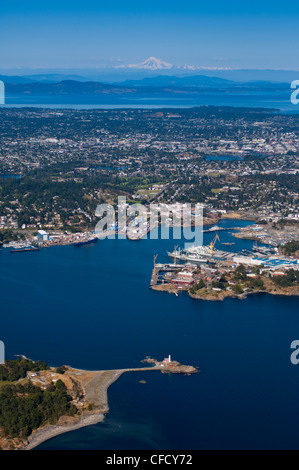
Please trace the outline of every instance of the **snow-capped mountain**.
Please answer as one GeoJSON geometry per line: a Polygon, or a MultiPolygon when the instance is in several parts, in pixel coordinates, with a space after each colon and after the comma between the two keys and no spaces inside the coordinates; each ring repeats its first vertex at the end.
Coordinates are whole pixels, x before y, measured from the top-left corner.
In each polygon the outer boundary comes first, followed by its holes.
{"type": "Polygon", "coordinates": [[[135,69],[139,69],[156,70],[169,69],[173,68],[173,65],[164,61],[161,59],[154,57],[150,57],[143,62],[135,64],[131,64],[127,65],[127,68],[135,69]]]}
{"type": "Polygon", "coordinates": [[[176,65],[171,64],[161,59],[152,56],[142,62],[133,64],[124,64],[115,66],[114,68],[121,69],[129,69],[154,71],[161,70],[159,71],[168,70],[178,70],[178,71],[182,70],[193,72],[191,71],[204,70],[229,70],[229,67],[207,67],[190,65],[186,64],[182,66],[176,65]]]}

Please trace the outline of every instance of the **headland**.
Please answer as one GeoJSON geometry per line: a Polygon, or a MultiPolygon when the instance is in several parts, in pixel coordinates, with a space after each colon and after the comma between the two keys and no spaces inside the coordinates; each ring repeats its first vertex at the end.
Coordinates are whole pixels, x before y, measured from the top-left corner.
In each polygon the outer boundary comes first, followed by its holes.
{"type": "Polygon", "coordinates": [[[64,382],[65,387],[75,411],[72,415],[62,415],[55,424],[49,422],[34,430],[25,438],[21,436],[12,438],[1,433],[0,440],[0,445],[3,450],[13,449],[18,450],[30,450],[38,446],[43,442],[60,434],[104,421],[105,417],[109,411],[108,398],[108,389],[123,373],[130,372],[143,372],[160,371],[161,373],[168,374],[172,373],[190,375],[198,372],[198,369],[192,366],[183,365],[176,361],[173,361],[170,356],[162,361],[147,357],[142,362],[148,365],[144,367],[123,369],[90,371],[73,368],[69,366],[63,366],[59,368],[50,368],[27,372],[26,377],[17,381],[16,385],[24,385],[29,383],[38,388],[44,391],[54,386],[60,381],[64,382]]]}

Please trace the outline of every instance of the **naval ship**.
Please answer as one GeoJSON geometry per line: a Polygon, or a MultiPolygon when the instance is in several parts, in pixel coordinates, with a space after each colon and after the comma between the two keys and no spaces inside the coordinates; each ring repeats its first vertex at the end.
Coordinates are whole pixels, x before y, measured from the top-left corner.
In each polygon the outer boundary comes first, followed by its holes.
{"type": "Polygon", "coordinates": [[[232,259],[233,253],[219,250],[215,249],[215,242],[220,239],[217,234],[213,241],[208,245],[193,246],[188,248],[182,249],[175,247],[174,252],[168,252],[168,256],[172,258],[176,261],[177,260],[187,261],[193,263],[198,263],[202,264],[207,263],[212,263],[215,261],[219,261],[223,260],[232,259]]]}

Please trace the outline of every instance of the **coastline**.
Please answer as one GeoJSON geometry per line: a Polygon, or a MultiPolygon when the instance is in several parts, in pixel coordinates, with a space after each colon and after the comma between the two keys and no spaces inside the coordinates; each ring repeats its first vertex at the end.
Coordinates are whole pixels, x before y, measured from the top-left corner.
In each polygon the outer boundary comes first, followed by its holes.
{"type": "Polygon", "coordinates": [[[249,295],[260,294],[274,295],[283,296],[295,296],[293,297],[299,296],[299,286],[291,287],[281,289],[271,290],[263,289],[265,290],[246,291],[241,294],[237,294],[231,291],[218,292],[211,292],[205,295],[195,294],[188,292],[188,295],[193,299],[197,300],[218,301],[222,301],[228,298],[233,298],[237,299],[242,300],[246,299],[249,295]]]}
{"type": "MultiPolygon", "coordinates": [[[[80,416],[69,418],[62,417],[56,425],[47,425],[34,431],[28,438],[26,444],[18,450],[31,450],[48,440],[61,434],[77,430],[81,428],[99,423],[104,421],[106,415],[109,411],[108,400],[108,388],[127,370],[116,370],[114,371],[98,371],[94,372],[95,376],[91,379],[89,383],[85,385],[85,394],[88,399],[93,398],[92,393],[92,388],[94,385],[94,381],[99,380],[99,374],[103,374],[103,372],[109,372],[109,375],[106,381],[99,386],[93,389],[94,395],[98,394],[97,405],[99,408],[92,412],[90,411],[85,412],[80,416]]],[[[85,374],[86,371],[79,371],[85,374]]]]}
{"type": "Polygon", "coordinates": [[[19,450],[31,450],[48,440],[52,439],[52,438],[61,434],[69,432],[104,421],[105,415],[102,413],[96,413],[88,415],[84,415],[76,419],[73,424],[65,425],[47,425],[33,432],[29,437],[24,447],[19,448],[19,450]]]}
{"type": "Polygon", "coordinates": [[[179,289],[175,286],[171,284],[165,284],[152,286],[150,288],[155,291],[160,292],[165,292],[170,294],[174,294],[178,295],[179,292],[186,292],[191,298],[195,300],[214,301],[222,301],[228,298],[233,298],[237,299],[242,300],[246,299],[248,295],[259,294],[263,294],[285,296],[299,296],[299,288],[298,286],[283,288],[279,288],[276,286],[273,288],[267,288],[263,290],[245,291],[241,294],[237,294],[232,291],[206,291],[202,294],[198,293],[192,294],[189,290],[185,289],[179,289]]]}
{"type": "MultiPolygon", "coordinates": [[[[199,372],[196,368],[192,366],[183,365],[176,361],[167,362],[166,360],[160,362],[147,356],[142,362],[152,364],[151,366],[136,368],[96,371],[89,371],[77,369],[72,369],[69,365],[65,374],[61,376],[61,381],[65,377],[66,383],[69,378],[77,380],[82,387],[85,405],[92,405],[92,411],[88,408],[81,411],[82,415],[76,415],[72,417],[62,416],[55,425],[49,424],[33,431],[31,435],[24,441],[19,440],[15,447],[15,450],[31,450],[48,440],[61,434],[77,430],[81,428],[103,422],[109,410],[108,401],[108,389],[124,372],[132,372],[159,371],[162,373],[178,373],[188,375],[199,372]]],[[[53,377],[53,369],[50,369],[51,375],[53,377]]]]}
{"type": "MultiPolygon", "coordinates": [[[[35,247],[42,248],[47,248],[61,246],[73,246],[77,243],[88,244],[88,238],[94,235],[91,230],[87,230],[83,232],[70,233],[66,234],[62,234],[46,241],[40,242],[32,235],[32,231],[26,232],[22,234],[27,236],[26,240],[23,243],[21,240],[17,241],[13,240],[8,240],[4,242],[0,242],[0,248],[4,247],[5,248],[13,248],[15,243],[18,245],[29,244],[35,247]],[[13,244],[10,246],[5,246],[5,245],[13,244]]],[[[222,218],[216,215],[215,217],[203,217],[203,226],[207,226],[217,224],[222,218]]],[[[127,239],[133,241],[137,241],[147,237],[154,227],[147,230],[146,233],[141,236],[131,236],[130,232],[127,229],[126,235],[127,239]]],[[[98,239],[104,239],[107,237],[112,235],[117,236],[118,233],[117,230],[110,230],[110,231],[101,235],[97,234],[96,237],[98,239]]],[[[161,222],[159,221],[159,226],[161,226],[161,222]]],[[[232,217],[233,220],[236,217],[232,217]]],[[[191,226],[195,226],[192,223],[191,226]]],[[[56,230],[62,230],[57,228],[56,230]]],[[[50,233],[50,237],[52,236],[50,233]]]]}

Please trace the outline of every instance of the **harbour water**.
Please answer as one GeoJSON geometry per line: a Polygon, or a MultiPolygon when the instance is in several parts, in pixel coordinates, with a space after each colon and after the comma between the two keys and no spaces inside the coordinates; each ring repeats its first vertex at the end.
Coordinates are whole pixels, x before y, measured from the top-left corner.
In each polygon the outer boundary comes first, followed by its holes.
{"type": "MultiPolygon", "coordinates": [[[[162,359],[169,354],[182,363],[200,367],[200,373],[190,376],[163,375],[157,372],[124,374],[108,391],[110,411],[105,422],[56,437],[40,445],[39,449],[185,449],[299,448],[297,435],[299,368],[290,363],[290,343],[299,337],[298,297],[270,296],[266,294],[248,296],[246,300],[227,299],[221,303],[193,300],[185,294],[173,295],[150,290],[149,286],[154,254],[159,253],[158,261],[167,262],[167,253],[179,241],[167,240],[143,240],[136,242],[125,240],[99,240],[97,244],[77,248],[70,246],[47,248],[35,253],[23,253],[13,256],[5,250],[0,250],[1,317],[0,337],[6,344],[6,358],[12,358],[14,354],[23,354],[33,359],[42,359],[53,365],[67,364],[84,369],[104,369],[137,367],[146,355],[162,359]]],[[[224,247],[233,251],[252,248],[253,241],[232,238],[228,230],[219,234],[222,242],[234,241],[237,245],[224,247]]],[[[244,221],[223,220],[218,225],[229,227],[244,225],[244,221]]],[[[206,244],[215,234],[208,233],[203,235],[206,244]]]]}

